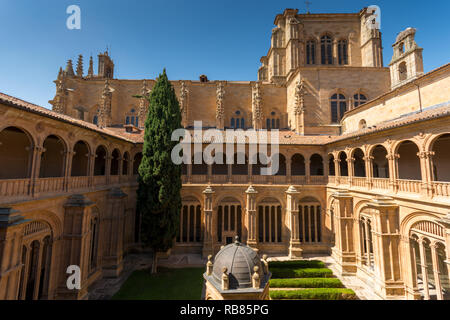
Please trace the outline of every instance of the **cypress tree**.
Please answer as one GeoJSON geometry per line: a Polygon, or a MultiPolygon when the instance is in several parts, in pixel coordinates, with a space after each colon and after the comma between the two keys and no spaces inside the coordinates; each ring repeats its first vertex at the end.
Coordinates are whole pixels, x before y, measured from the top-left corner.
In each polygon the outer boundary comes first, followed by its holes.
{"type": "Polygon", "coordinates": [[[145,130],[142,161],[139,168],[139,185],[137,193],[137,209],[141,216],[141,240],[143,244],[153,249],[153,256],[152,273],[156,273],[157,267],[157,255],[170,249],[178,232],[181,207],[181,189],[182,185],[181,176],[181,165],[175,165],[171,159],[171,151],[179,143],[171,140],[172,131],[181,128],[181,110],[174,89],[168,79],[165,70],[159,76],[150,96],[145,97],[149,102],[148,115],[145,124],[145,130]]]}

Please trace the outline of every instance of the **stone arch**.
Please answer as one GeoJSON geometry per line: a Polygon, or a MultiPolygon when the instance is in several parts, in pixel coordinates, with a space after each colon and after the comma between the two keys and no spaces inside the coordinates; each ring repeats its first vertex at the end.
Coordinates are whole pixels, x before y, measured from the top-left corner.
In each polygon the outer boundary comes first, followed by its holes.
{"type": "Polygon", "coordinates": [[[119,170],[120,172],[119,165],[120,165],[121,153],[119,149],[117,148],[116,148],[112,151],[111,156],[111,160],[110,175],[119,175],[119,170]]]}
{"type": "Polygon", "coordinates": [[[335,163],[335,158],[333,154],[329,152],[328,157],[329,170],[328,175],[331,176],[336,176],[335,163]]]}
{"type": "Polygon", "coordinates": [[[294,176],[302,176],[306,175],[305,158],[302,154],[298,153],[297,153],[293,155],[292,156],[290,160],[291,160],[291,175],[294,176]]]}
{"type": "Polygon", "coordinates": [[[244,202],[241,198],[234,195],[223,194],[215,203],[214,210],[217,220],[217,230],[216,228],[218,242],[225,244],[226,243],[228,244],[233,242],[236,236],[243,240],[242,237],[245,226],[244,217],[245,217],[244,202]]]}
{"type": "Polygon", "coordinates": [[[398,175],[398,179],[417,180],[421,180],[421,164],[418,155],[420,148],[414,141],[410,140],[404,140],[397,143],[394,148],[395,152],[400,157],[397,159],[398,175]]]}
{"type": "Polygon", "coordinates": [[[0,132],[0,179],[21,179],[30,178],[31,174],[33,148],[35,145],[35,141],[31,134],[28,131],[16,126],[10,126],[3,128],[0,132]]]}
{"type": "Polygon", "coordinates": [[[263,195],[257,198],[257,223],[256,221],[257,229],[257,236],[260,243],[272,244],[281,243],[283,238],[284,212],[283,208],[283,204],[276,196],[270,195],[263,195]]]}
{"type": "Polygon", "coordinates": [[[108,151],[107,147],[103,146],[104,145],[99,145],[96,149],[95,153],[94,170],[94,176],[102,176],[106,175],[106,160],[109,154],[108,151]]]}
{"type": "Polygon", "coordinates": [[[450,181],[450,133],[444,133],[437,136],[433,137],[428,146],[424,149],[433,152],[432,161],[433,166],[432,169],[433,176],[432,177],[433,181],[450,181]]]}
{"type": "Polygon", "coordinates": [[[202,203],[195,195],[191,194],[182,196],[182,205],[180,215],[180,226],[179,231],[176,238],[177,243],[192,243],[201,242],[203,238],[203,231],[202,222],[204,218],[203,216],[202,203]]]}
{"type": "Polygon", "coordinates": [[[138,175],[139,173],[139,167],[142,160],[143,156],[142,152],[136,152],[133,158],[133,175],[138,175]]]}
{"type": "Polygon", "coordinates": [[[44,178],[63,177],[64,175],[66,154],[67,154],[67,145],[65,141],[60,137],[55,135],[48,135],[44,140],[42,145],[43,147],[43,152],[41,156],[40,170],[39,177],[44,178]]]}
{"type": "Polygon", "coordinates": [[[122,175],[129,175],[130,171],[130,153],[127,151],[125,151],[123,155],[122,171],[122,175]]]}
{"type": "Polygon", "coordinates": [[[324,174],[324,166],[323,159],[322,155],[316,153],[310,156],[310,175],[315,176],[323,176],[324,174]]]}
{"type": "Polygon", "coordinates": [[[342,151],[338,153],[339,164],[340,170],[340,176],[347,176],[349,175],[348,168],[347,157],[347,153],[344,151],[342,151]]]}
{"type": "Polygon", "coordinates": [[[74,155],[73,153],[72,159],[71,176],[89,176],[89,156],[92,150],[90,146],[87,142],[83,140],[79,140],[74,144],[73,149],[74,155]]]}
{"type": "Polygon", "coordinates": [[[368,152],[369,156],[373,157],[372,162],[372,170],[374,178],[389,178],[389,165],[387,157],[388,153],[388,149],[384,145],[380,144],[377,144],[369,147],[368,152]]]}
{"type": "Polygon", "coordinates": [[[363,150],[360,148],[356,148],[352,150],[351,155],[352,153],[351,158],[354,159],[353,168],[353,175],[356,177],[366,177],[365,159],[365,155],[363,150]]]}

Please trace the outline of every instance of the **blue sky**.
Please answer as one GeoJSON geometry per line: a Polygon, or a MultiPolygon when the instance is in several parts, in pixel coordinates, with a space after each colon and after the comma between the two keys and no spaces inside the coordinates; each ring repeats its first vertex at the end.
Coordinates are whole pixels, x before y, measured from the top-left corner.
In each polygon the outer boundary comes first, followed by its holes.
{"type": "MultiPolygon", "coordinates": [[[[116,66],[115,77],[130,79],[154,78],[166,67],[170,79],[198,79],[199,74],[206,74],[210,79],[231,80],[256,80],[260,57],[266,54],[269,47],[271,31],[275,15],[283,12],[285,8],[298,8],[301,12],[305,12],[305,2],[288,0],[230,0],[226,1],[212,0],[120,0],[69,0],[0,0],[0,35],[3,43],[0,49],[0,91],[47,107],[55,92],[54,81],[60,66],[65,67],[67,59],[73,59],[75,68],[78,54],[84,54],[86,74],[89,56],[93,54],[95,73],[97,66],[96,55],[108,46],[116,66]],[[81,30],[70,30],[66,29],[67,7],[73,3],[81,7],[81,30]]],[[[383,37],[385,67],[392,57],[392,45],[398,32],[410,26],[418,29],[416,40],[423,49],[425,73],[450,61],[450,28],[448,24],[448,16],[450,12],[450,0],[423,1],[413,0],[367,0],[309,0],[311,13],[334,13],[357,12],[364,7],[374,4],[381,7],[381,29],[383,37]]]]}

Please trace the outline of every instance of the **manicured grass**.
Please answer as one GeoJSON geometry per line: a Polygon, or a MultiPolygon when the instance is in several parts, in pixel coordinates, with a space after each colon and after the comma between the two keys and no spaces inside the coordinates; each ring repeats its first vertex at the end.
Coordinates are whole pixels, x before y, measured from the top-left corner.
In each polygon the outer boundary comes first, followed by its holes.
{"type": "Polygon", "coordinates": [[[279,300],[288,299],[296,299],[319,300],[353,300],[357,299],[356,295],[353,290],[349,289],[335,288],[315,288],[313,289],[289,290],[280,290],[270,291],[270,298],[279,300]]]}
{"type": "Polygon", "coordinates": [[[342,288],[344,287],[342,283],[339,279],[335,278],[302,278],[298,279],[270,279],[270,287],[273,288],[342,288]]]}
{"type": "Polygon", "coordinates": [[[269,268],[325,268],[325,263],[321,261],[317,260],[301,260],[297,261],[275,261],[269,262],[269,268]]]}
{"type": "Polygon", "coordinates": [[[272,275],[272,279],[300,278],[332,278],[333,274],[331,270],[327,268],[298,268],[294,269],[282,268],[270,268],[272,275]]]}
{"type": "Polygon", "coordinates": [[[204,280],[203,279],[204,268],[190,268],[178,269],[158,268],[158,273],[152,276],[149,270],[142,270],[136,271],[128,278],[119,291],[113,296],[112,300],[200,300],[204,280]]]}

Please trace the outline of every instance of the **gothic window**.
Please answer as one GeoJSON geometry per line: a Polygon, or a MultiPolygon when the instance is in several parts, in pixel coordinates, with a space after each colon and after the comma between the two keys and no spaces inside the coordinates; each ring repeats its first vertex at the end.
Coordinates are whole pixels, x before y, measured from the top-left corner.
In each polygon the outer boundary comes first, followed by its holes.
{"type": "Polygon", "coordinates": [[[231,128],[234,129],[245,129],[245,119],[242,114],[239,110],[235,112],[234,117],[231,118],[231,128]]]}
{"type": "Polygon", "coordinates": [[[405,62],[401,62],[398,69],[399,75],[399,80],[402,81],[407,79],[407,71],[406,64],[405,62]]]}
{"type": "Polygon", "coordinates": [[[342,94],[334,94],[331,98],[331,122],[334,123],[339,123],[347,109],[347,104],[345,96],[342,94]]]}
{"type": "Polygon", "coordinates": [[[125,121],[126,125],[130,125],[130,124],[137,127],[139,126],[139,118],[136,114],[136,110],[135,109],[131,109],[129,113],[127,113],[125,121]]]}
{"type": "Polygon", "coordinates": [[[347,40],[340,40],[338,43],[338,60],[340,65],[347,65],[348,63],[348,45],[347,40]]]}
{"type": "Polygon", "coordinates": [[[312,65],[316,64],[316,41],[312,40],[308,40],[306,46],[306,64],[308,65],[312,65]]]}
{"type": "Polygon", "coordinates": [[[93,124],[97,125],[98,123],[98,117],[96,114],[93,118],[93,124]]]}
{"type": "Polygon", "coordinates": [[[326,35],[321,38],[321,63],[325,65],[331,65],[332,63],[332,40],[330,36],[326,35]]]}
{"type": "Polygon", "coordinates": [[[367,102],[368,99],[367,98],[364,94],[358,93],[354,95],[354,106],[355,108],[367,102]]]}
{"type": "Polygon", "coordinates": [[[276,129],[280,129],[280,120],[276,112],[274,111],[272,111],[269,118],[266,119],[266,129],[269,130],[276,129]]]}

